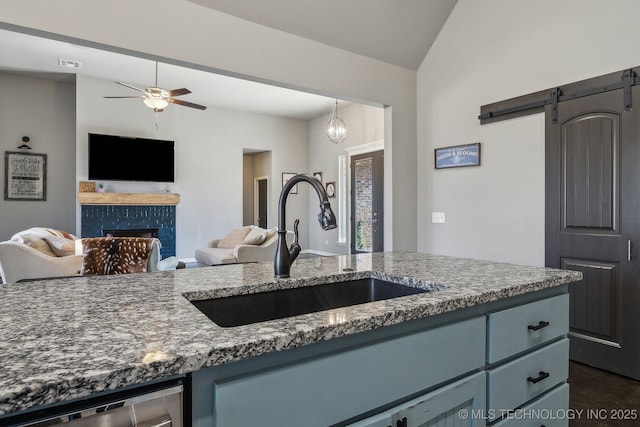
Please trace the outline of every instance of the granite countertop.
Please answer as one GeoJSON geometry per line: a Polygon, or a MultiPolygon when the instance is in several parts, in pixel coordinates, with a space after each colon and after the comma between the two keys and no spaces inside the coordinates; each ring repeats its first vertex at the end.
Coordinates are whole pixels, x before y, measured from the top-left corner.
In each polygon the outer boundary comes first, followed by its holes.
{"type": "Polygon", "coordinates": [[[75,398],[98,392],[192,371],[237,360],[330,339],[501,299],[579,280],[581,273],[407,252],[387,252],[371,254],[303,259],[294,262],[291,279],[273,279],[272,263],[246,264],[179,270],[172,272],[48,280],[0,286],[0,415],[32,407],[75,398]],[[188,301],[244,293],[363,278],[376,277],[438,291],[237,327],[225,328],[217,326],[188,301]]]}

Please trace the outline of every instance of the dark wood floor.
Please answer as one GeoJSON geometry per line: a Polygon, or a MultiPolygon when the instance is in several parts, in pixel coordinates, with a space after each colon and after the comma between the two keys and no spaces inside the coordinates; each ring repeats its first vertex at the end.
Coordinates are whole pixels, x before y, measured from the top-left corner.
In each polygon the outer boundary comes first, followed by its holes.
{"type": "Polygon", "coordinates": [[[570,406],[577,418],[569,423],[570,427],[623,427],[640,426],[640,382],[574,362],[570,362],[569,371],[570,397],[570,406]]]}

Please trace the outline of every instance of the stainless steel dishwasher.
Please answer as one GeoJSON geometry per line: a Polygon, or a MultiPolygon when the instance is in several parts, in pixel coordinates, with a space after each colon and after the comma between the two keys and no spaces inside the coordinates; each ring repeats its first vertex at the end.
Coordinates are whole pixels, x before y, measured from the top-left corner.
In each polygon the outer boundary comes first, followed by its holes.
{"type": "Polygon", "coordinates": [[[18,421],[9,425],[36,427],[62,426],[71,427],[184,427],[184,388],[182,384],[156,390],[142,392],[138,389],[116,393],[112,396],[107,395],[111,400],[90,406],[86,403],[82,409],[73,408],[75,405],[63,405],[55,410],[52,414],[40,414],[35,419],[18,421]]]}

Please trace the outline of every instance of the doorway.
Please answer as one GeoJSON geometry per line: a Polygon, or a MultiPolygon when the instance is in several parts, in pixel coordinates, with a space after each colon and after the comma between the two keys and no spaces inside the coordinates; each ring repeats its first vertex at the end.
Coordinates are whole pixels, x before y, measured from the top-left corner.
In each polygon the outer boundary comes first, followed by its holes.
{"type": "MultiPolygon", "coordinates": [[[[624,93],[622,89],[565,101],[557,110],[557,125],[552,122],[550,107],[546,110],[546,219],[545,253],[547,266],[581,271],[584,277],[582,281],[569,286],[570,296],[570,359],[640,380],[640,331],[637,326],[640,322],[640,288],[638,282],[640,271],[640,218],[637,213],[640,207],[640,145],[637,136],[640,132],[640,108],[624,111],[624,93]]],[[[633,86],[631,96],[634,107],[640,106],[640,87],[633,86]]]]}
{"type": "Polygon", "coordinates": [[[270,151],[262,151],[253,149],[243,148],[243,190],[242,224],[246,226],[251,225],[257,225],[263,228],[269,228],[272,220],[271,204],[271,184],[272,154],[270,151]]]}
{"type": "Polygon", "coordinates": [[[255,217],[254,225],[265,229],[268,228],[268,187],[269,189],[268,181],[268,177],[255,178],[254,183],[254,219],[255,217]]]}
{"type": "Polygon", "coordinates": [[[384,250],[384,149],[373,152],[352,156],[350,161],[351,179],[351,217],[350,221],[351,237],[351,254],[377,252],[384,250]]]}

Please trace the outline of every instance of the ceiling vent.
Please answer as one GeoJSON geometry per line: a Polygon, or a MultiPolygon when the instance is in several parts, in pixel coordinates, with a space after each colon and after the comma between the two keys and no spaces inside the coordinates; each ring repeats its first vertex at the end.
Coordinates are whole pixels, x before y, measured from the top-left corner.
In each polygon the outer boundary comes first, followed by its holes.
{"type": "Polygon", "coordinates": [[[79,69],[81,68],[82,64],[79,62],[71,60],[59,58],[58,62],[59,66],[64,67],[79,69]]]}

